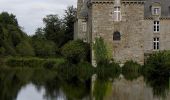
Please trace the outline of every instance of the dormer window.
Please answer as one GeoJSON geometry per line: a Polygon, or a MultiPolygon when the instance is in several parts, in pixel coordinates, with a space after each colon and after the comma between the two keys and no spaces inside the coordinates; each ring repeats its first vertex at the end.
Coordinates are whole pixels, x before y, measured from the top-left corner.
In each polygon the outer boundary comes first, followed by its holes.
{"type": "Polygon", "coordinates": [[[160,8],[153,8],[153,15],[159,15],[160,13],[160,8]]]}
{"type": "Polygon", "coordinates": [[[160,15],[161,13],[161,7],[160,3],[154,2],[156,3],[153,3],[151,7],[152,7],[152,15],[160,15]]]}

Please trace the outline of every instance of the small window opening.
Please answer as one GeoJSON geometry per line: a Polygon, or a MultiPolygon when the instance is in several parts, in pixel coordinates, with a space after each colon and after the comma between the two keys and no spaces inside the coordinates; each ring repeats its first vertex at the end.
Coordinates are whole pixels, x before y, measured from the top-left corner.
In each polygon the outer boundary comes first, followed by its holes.
{"type": "Polygon", "coordinates": [[[117,31],[113,33],[113,38],[114,42],[116,40],[121,40],[121,37],[120,32],[117,31]]]}

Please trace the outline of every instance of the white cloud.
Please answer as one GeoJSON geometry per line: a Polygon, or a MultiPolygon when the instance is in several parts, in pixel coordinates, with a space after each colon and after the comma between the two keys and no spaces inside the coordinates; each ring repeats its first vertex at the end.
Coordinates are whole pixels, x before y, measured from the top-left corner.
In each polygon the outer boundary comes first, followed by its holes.
{"type": "Polygon", "coordinates": [[[17,18],[20,25],[20,26],[24,27],[24,31],[29,34],[29,35],[34,34],[36,28],[37,29],[38,27],[42,27],[43,25],[42,19],[47,15],[50,14],[57,14],[61,16],[64,14],[64,10],[69,6],[73,5],[76,6],[76,4],[77,0],[0,0],[0,12],[6,11],[10,13],[13,13],[17,18]]]}

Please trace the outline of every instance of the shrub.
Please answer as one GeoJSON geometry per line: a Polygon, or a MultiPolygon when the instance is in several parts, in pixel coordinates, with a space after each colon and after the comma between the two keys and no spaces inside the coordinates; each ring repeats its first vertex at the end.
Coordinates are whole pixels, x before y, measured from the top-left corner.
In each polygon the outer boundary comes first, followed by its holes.
{"type": "Polygon", "coordinates": [[[34,56],[35,55],[33,47],[26,41],[24,41],[20,43],[16,46],[16,50],[18,54],[19,53],[20,56],[34,56]]]}
{"type": "Polygon", "coordinates": [[[67,62],[64,63],[60,65],[56,68],[56,70],[60,79],[63,80],[71,80],[75,77],[77,76],[77,69],[76,71],[77,66],[67,61],[67,62]]]}
{"type": "Polygon", "coordinates": [[[135,62],[131,60],[132,61],[127,61],[124,65],[123,67],[123,71],[134,72],[140,72],[141,66],[141,65],[136,62],[135,62]]]}
{"type": "Polygon", "coordinates": [[[101,38],[95,38],[95,43],[93,45],[94,52],[96,63],[97,61],[97,64],[107,60],[109,60],[108,57],[108,51],[106,47],[106,43],[105,45],[103,38],[99,37],[101,38]]]}
{"type": "Polygon", "coordinates": [[[4,47],[0,47],[0,56],[6,55],[5,54],[5,48],[4,47]]]}
{"type": "Polygon", "coordinates": [[[51,69],[55,69],[62,64],[65,63],[65,59],[61,58],[57,58],[59,59],[50,59],[46,60],[43,66],[44,68],[51,69]]]}
{"type": "Polygon", "coordinates": [[[86,62],[80,62],[77,66],[77,75],[79,79],[84,81],[90,79],[91,79],[91,77],[94,73],[94,67],[90,64],[92,63],[86,62]]]}
{"type": "Polygon", "coordinates": [[[141,65],[136,62],[135,62],[131,60],[132,61],[127,61],[124,65],[123,70],[122,68],[122,72],[124,76],[127,80],[132,80],[137,78],[142,74],[140,74],[142,66],[141,68],[141,65]]]}
{"type": "Polygon", "coordinates": [[[120,68],[119,64],[114,62],[109,62],[108,60],[104,60],[106,61],[101,61],[103,62],[99,63],[96,69],[96,72],[98,76],[98,78],[105,80],[107,80],[109,78],[113,78],[117,77],[120,73],[120,68]]]}
{"type": "Polygon", "coordinates": [[[170,53],[166,51],[162,51],[164,52],[156,52],[154,53],[147,59],[143,68],[143,73],[145,77],[145,79],[148,85],[152,87],[153,87],[153,89],[154,95],[163,97],[167,97],[166,96],[168,92],[169,86],[170,69],[170,53]]]}
{"type": "Polygon", "coordinates": [[[165,52],[157,52],[153,54],[149,57],[145,63],[144,67],[142,68],[144,68],[143,71],[146,72],[144,73],[148,75],[155,74],[162,76],[169,76],[170,72],[169,74],[170,70],[170,62],[169,64],[170,60],[170,55],[164,51],[165,52]]]}
{"type": "Polygon", "coordinates": [[[56,62],[57,61],[52,60],[48,60],[44,63],[43,67],[48,69],[52,69],[54,66],[56,62]]]}
{"type": "Polygon", "coordinates": [[[73,63],[77,63],[81,61],[85,61],[89,58],[88,57],[90,51],[90,47],[89,44],[82,42],[84,41],[77,40],[75,41],[71,41],[64,45],[62,48],[61,52],[63,56],[71,62],[73,63]]]}
{"type": "Polygon", "coordinates": [[[46,40],[33,40],[32,43],[35,53],[36,56],[41,57],[52,57],[56,56],[56,46],[54,42],[46,40]]]}

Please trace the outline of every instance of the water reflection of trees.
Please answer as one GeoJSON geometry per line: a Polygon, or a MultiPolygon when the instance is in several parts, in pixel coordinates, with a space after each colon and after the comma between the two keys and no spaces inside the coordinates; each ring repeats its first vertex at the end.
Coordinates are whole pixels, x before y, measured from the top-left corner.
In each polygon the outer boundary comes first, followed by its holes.
{"type": "MultiPolygon", "coordinates": [[[[115,79],[119,79],[121,73],[124,77],[123,78],[129,81],[135,81],[139,76],[143,75],[147,84],[153,89],[153,93],[155,96],[162,97],[166,98],[166,96],[169,90],[169,76],[164,74],[164,72],[158,73],[153,71],[149,73],[145,74],[146,73],[140,73],[143,71],[137,71],[121,70],[117,67],[112,67],[117,65],[111,65],[114,63],[108,64],[110,65],[104,64],[99,66],[95,69],[91,67],[91,66],[84,62],[85,63],[78,64],[77,66],[73,65],[71,65],[68,63],[63,65],[56,70],[37,69],[33,69],[35,70],[29,68],[25,69],[11,69],[13,70],[8,69],[0,70],[0,100],[15,100],[17,96],[18,93],[22,87],[31,82],[32,83],[36,86],[37,90],[40,90],[42,87],[46,89],[45,90],[44,98],[48,100],[49,99],[53,99],[57,98],[60,94],[61,90],[63,91],[68,100],[81,100],[86,97],[89,97],[91,92],[91,77],[94,73],[97,74],[97,78],[94,84],[93,92],[92,93],[96,100],[104,100],[105,97],[114,94],[110,94],[112,90],[111,90],[115,79]]],[[[90,98],[86,99],[87,100],[90,98]]]]}
{"type": "Polygon", "coordinates": [[[6,69],[4,70],[0,70],[0,89],[1,87],[0,96],[0,100],[15,100],[18,94],[22,87],[30,83],[32,83],[36,86],[37,90],[39,90],[43,87],[45,90],[44,99],[50,100],[48,99],[51,99],[52,100],[57,98],[60,95],[61,89],[68,98],[68,100],[73,100],[77,99],[79,100],[89,95],[90,91],[90,79],[88,80],[81,81],[81,80],[75,77],[72,77],[72,82],[71,79],[67,79],[59,77],[58,73],[55,71],[48,70],[42,69],[19,69],[13,70],[15,69],[9,70],[10,69],[6,69]]]}

